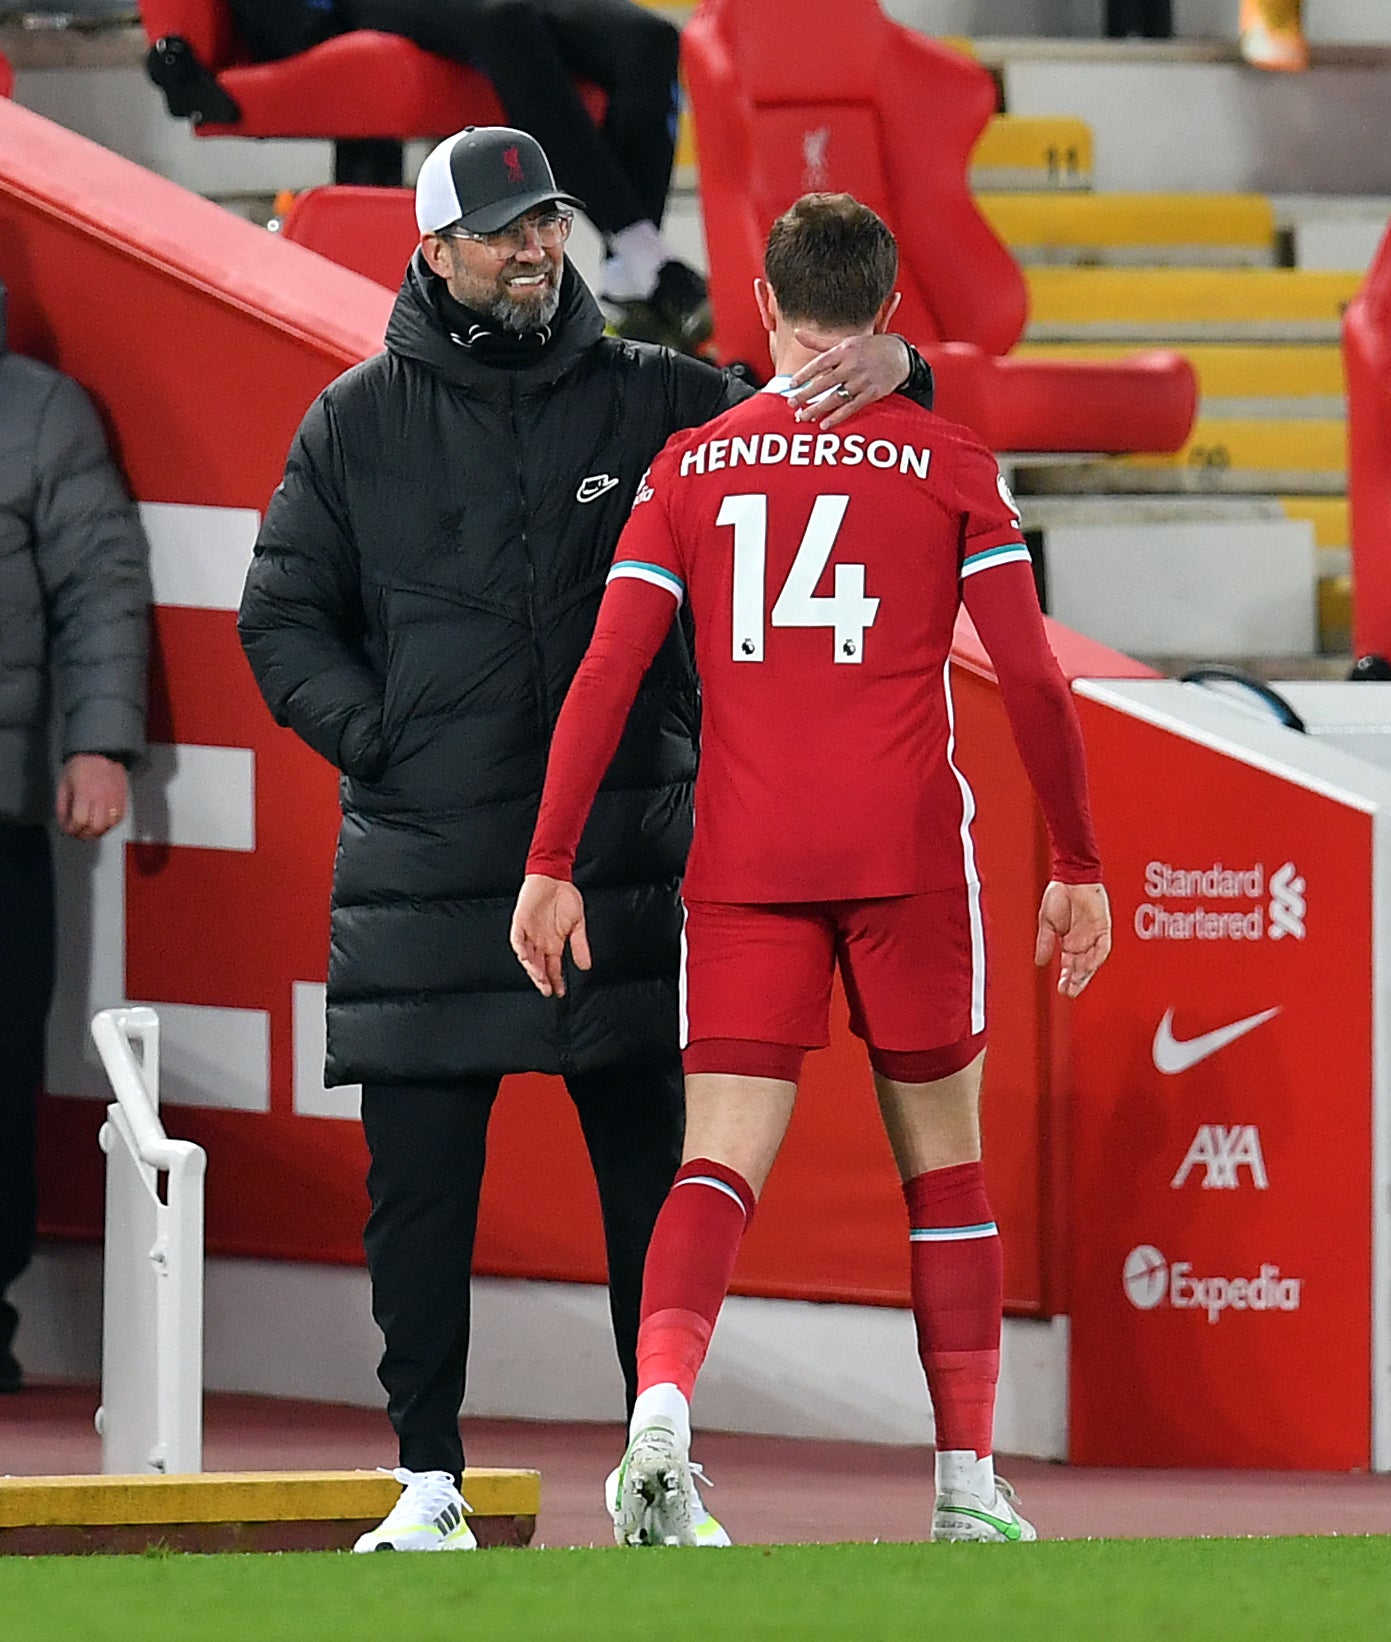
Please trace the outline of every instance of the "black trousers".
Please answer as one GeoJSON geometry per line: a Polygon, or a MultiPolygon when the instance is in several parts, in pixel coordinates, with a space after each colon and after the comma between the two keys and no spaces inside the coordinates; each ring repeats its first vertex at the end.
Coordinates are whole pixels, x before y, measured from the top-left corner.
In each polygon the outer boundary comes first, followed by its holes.
{"type": "Polygon", "coordinates": [[[17,1321],[13,1307],[4,1299],[6,1289],[28,1266],[33,1251],[36,1219],[35,1128],[37,1097],[43,1081],[46,1024],[54,987],[55,923],[51,848],[45,827],[0,820],[0,992],[5,1004],[3,1047],[0,1051],[0,1352],[8,1348],[17,1321]]]}
{"type": "MultiPolygon", "coordinates": [[[[470,1276],[489,1119],[498,1088],[497,1078],[473,1078],[449,1084],[364,1085],[361,1111],[371,1158],[368,1179],[371,1208],[364,1240],[372,1288],[373,1314],[385,1340],[379,1371],[404,1468],[459,1473],[465,1465],[458,1417],[465,1390],[470,1328],[470,1276]]],[[[611,1320],[630,1411],[636,1392],[636,1346],[643,1264],[655,1219],[679,1164],[684,1124],[684,1096],[679,1058],[668,1063],[614,1066],[565,1080],[581,1124],[597,1184],[607,1253],[611,1320]]]]}
{"type": "Polygon", "coordinates": [[[1153,38],[1168,38],[1172,36],[1172,11],[1171,0],[1107,0],[1106,13],[1106,35],[1115,38],[1138,36],[1153,38]]]}
{"type": "Polygon", "coordinates": [[[349,27],[401,34],[430,52],[475,64],[491,79],[510,123],[534,136],[545,149],[562,188],[584,201],[588,216],[606,236],[644,219],[660,224],[665,208],[675,150],[679,32],[667,21],[628,0],[339,0],[339,13],[349,27]],[[595,126],[575,88],[574,76],[599,84],[609,103],[602,129],[595,126]]]}

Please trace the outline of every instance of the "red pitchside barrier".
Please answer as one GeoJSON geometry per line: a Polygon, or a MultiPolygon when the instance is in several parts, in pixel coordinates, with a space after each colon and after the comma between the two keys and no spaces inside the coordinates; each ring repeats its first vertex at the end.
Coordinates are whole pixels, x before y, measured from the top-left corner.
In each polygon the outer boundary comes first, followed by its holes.
{"type": "MultiPolygon", "coordinates": [[[[379,348],[391,293],[260,230],[24,110],[0,102],[0,276],[10,288],[12,346],[67,370],[93,393],[133,491],[141,501],[262,510],[280,476],[289,440],[308,402],[331,378],[379,348]]],[[[207,1241],[211,1253],[342,1263],[361,1261],[365,1156],[357,1123],[296,1112],[292,987],[324,980],[327,900],[337,812],[334,773],[266,714],[238,648],[232,609],[163,602],[155,612],[150,724],[155,742],[249,750],[254,760],[254,849],[127,844],[123,864],[125,990],[133,1001],[263,1013],[269,1024],[268,1111],[188,1104],[169,1108],[170,1129],[208,1149],[207,1241]]],[[[1066,1016],[1032,965],[1033,923],[1046,868],[1043,836],[986,660],[963,617],[954,656],[961,760],[981,803],[978,837],[990,911],[992,1044],[986,1095],[990,1181],[1006,1240],[1010,1309],[1037,1316],[1067,1309],[1059,1192],[1066,1016]]],[[[809,1058],[804,1096],[785,1152],[742,1256],[735,1287],[747,1293],[905,1305],[907,1265],[901,1202],[873,1108],[863,1049],[847,1032],[842,1004],[831,1050],[809,1058]]],[[[477,1268],[498,1275],[597,1282],[604,1270],[598,1214],[576,1123],[559,1083],[535,1077],[511,1079],[495,1115],[477,1268]]],[[[95,1239],[101,1230],[100,1102],[56,1088],[41,1102],[41,1224],[48,1235],[95,1239]]],[[[1055,627],[1052,639],[1070,676],[1141,676],[1144,668],[1055,627]]]]}

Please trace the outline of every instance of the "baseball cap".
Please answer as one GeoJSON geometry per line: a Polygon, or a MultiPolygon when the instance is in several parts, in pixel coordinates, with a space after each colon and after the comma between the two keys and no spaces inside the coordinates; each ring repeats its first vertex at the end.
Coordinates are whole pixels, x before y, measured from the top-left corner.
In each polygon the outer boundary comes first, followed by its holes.
{"type": "Polygon", "coordinates": [[[549,162],[539,143],[530,135],[514,128],[495,126],[469,127],[442,141],[427,156],[418,175],[415,198],[417,223],[421,233],[436,233],[456,223],[475,233],[492,233],[539,204],[556,201],[582,207],[583,202],[558,189],[549,162]]]}

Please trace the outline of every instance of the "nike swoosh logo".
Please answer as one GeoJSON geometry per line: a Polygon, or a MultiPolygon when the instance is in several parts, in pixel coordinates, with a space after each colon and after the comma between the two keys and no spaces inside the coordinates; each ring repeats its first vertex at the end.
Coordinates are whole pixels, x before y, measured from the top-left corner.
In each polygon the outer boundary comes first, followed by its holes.
{"type": "Polygon", "coordinates": [[[1000,1532],[1007,1541],[1018,1541],[1023,1533],[1017,1522],[1009,1519],[1003,1519],[984,1511],[958,1506],[940,1506],[938,1511],[969,1517],[980,1521],[1000,1532]]]}
{"type": "Polygon", "coordinates": [[[1187,1070],[1249,1033],[1280,1012],[1280,1006],[1276,1006],[1188,1040],[1177,1040],[1172,1031],[1173,1009],[1166,1011],[1155,1032],[1152,1051],[1154,1065],[1161,1074],[1174,1075],[1187,1070]]]}
{"type": "Polygon", "coordinates": [[[576,492],[576,500],[581,503],[586,503],[596,499],[618,485],[618,479],[605,473],[589,476],[582,480],[576,492]]]}

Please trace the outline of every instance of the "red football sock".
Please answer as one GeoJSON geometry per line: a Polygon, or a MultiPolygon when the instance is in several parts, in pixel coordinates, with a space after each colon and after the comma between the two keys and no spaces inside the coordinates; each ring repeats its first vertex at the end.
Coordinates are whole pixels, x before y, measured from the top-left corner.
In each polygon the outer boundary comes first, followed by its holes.
{"type": "Polygon", "coordinates": [[[1002,1250],[985,1191],[982,1164],[975,1162],[924,1172],[903,1185],[910,1220],[912,1302],[920,1352],[934,1409],[937,1450],[972,1450],[980,1457],[991,1454],[994,1408],[999,1366],[1003,1289],[1002,1250]]]}
{"type": "Polygon", "coordinates": [[[656,1384],[674,1383],[689,1401],[731,1278],[740,1241],[754,1211],[755,1197],[749,1185],[736,1171],[707,1159],[694,1159],[681,1167],[656,1222],[646,1260],[637,1356],[639,1393],[656,1384]]]}

